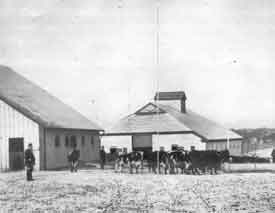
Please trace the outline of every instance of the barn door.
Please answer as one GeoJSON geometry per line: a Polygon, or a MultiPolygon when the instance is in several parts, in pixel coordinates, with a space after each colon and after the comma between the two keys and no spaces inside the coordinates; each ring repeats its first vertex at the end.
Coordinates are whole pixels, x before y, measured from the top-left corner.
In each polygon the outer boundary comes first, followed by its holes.
{"type": "Polygon", "coordinates": [[[10,169],[13,170],[19,170],[24,169],[24,138],[9,138],[9,161],[10,169]]]}
{"type": "Polygon", "coordinates": [[[132,147],[133,151],[142,151],[146,153],[152,151],[152,135],[133,135],[132,138],[132,147]]]}

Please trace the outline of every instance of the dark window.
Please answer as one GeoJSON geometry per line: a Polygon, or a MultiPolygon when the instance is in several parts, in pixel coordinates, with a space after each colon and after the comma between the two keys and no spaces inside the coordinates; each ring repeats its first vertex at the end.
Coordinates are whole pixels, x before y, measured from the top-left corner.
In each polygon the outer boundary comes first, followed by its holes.
{"type": "Polygon", "coordinates": [[[91,136],[91,144],[93,147],[94,143],[94,138],[95,137],[91,136]]]}
{"type": "Polygon", "coordinates": [[[69,136],[66,136],[65,139],[65,146],[68,147],[69,145],[69,136]]]}
{"type": "Polygon", "coordinates": [[[75,137],[74,135],[70,137],[70,146],[72,147],[76,147],[77,146],[76,135],[75,137]]]}
{"type": "Polygon", "coordinates": [[[85,136],[81,136],[81,142],[82,146],[85,146],[85,136]]]}
{"type": "Polygon", "coordinates": [[[60,145],[60,137],[61,136],[57,135],[55,137],[55,147],[59,147],[60,145]]]}

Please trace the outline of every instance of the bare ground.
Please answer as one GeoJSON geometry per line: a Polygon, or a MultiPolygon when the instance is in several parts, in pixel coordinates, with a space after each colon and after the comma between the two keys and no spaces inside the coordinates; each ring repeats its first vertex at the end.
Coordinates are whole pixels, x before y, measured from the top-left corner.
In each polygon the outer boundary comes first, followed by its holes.
{"type": "Polygon", "coordinates": [[[123,174],[117,174],[110,170],[105,171],[95,170],[83,170],[76,173],[70,173],[66,171],[44,172],[34,172],[35,181],[31,182],[25,182],[25,172],[0,173],[0,204],[1,212],[275,212],[275,174],[269,173],[232,174],[208,175],[199,176],[185,175],[123,174]]]}

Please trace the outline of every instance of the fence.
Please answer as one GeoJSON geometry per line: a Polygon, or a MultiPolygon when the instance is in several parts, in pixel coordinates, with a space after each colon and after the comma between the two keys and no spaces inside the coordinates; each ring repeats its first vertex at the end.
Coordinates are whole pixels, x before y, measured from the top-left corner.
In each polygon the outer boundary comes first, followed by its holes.
{"type": "Polygon", "coordinates": [[[223,171],[226,172],[261,172],[265,171],[270,172],[275,172],[275,163],[224,163],[222,167],[223,171]]]}

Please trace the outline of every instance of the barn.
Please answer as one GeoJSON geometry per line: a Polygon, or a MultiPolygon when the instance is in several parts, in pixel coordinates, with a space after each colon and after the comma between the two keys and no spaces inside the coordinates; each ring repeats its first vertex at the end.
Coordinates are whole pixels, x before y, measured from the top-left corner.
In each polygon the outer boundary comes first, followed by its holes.
{"type": "Polygon", "coordinates": [[[78,112],[73,109],[32,82],[26,79],[8,67],[4,66],[0,66],[0,171],[24,169],[24,149],[26,149],[28,143],[32,143],[36,160],[36,169],[45,170],[62,168],[67,166],[67,154],[75,143],[80,153],[80,160],[83,162],[97,161],[99,158],[100,136],[101,127],[86,118],[78,112]]]}
{"type": "Polygon", "coordinates": [[[139,109],[134,113],[123,118],[111,128],[105,132],[104,143],[107,147],[111,145],[124,146],[130,145],[127,149],[144,151],[149,150],[159,150],[162,146],[166,151],[171,150],[172,145],[183,146],[187,151],[192,146],[200,150],[225,150],[227,147],[232,155],[241,155],[242,137],[234,132],[194,112],[186,107],[186,94],[182,91],[175,92],[159,92],[155,94],[154,101],[148,103],[139,109]],[[113,141],[117,141],[115,137],[118,137],[124,144],[113,141]]]}

